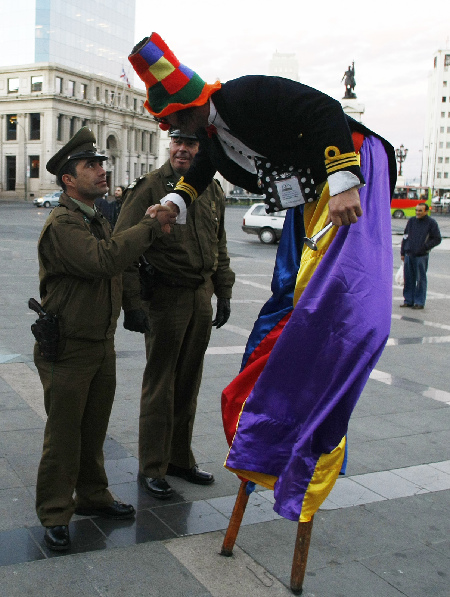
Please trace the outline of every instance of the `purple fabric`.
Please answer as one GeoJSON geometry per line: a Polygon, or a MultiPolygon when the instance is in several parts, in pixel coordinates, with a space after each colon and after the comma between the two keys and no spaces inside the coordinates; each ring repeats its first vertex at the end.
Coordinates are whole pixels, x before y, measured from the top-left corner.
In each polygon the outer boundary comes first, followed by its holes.
{"type": "Polygon", "coordinates": [[[369,376],[382,352],[389,335],[391,319],[393,266],[391,231],[389,176],[387,156],[380,141],[373,137],[367,137],[361,150],[362,171],[367,184],[360,192],[363,215],[356,224],[340,228],[295,308],[252,392],[246,402],[226,464],[230,467],[269,474],[278,477],[274,491],[276,512],[289,519],[299,520],[304,496],[318,460],[322,453],[330,453],[340,442],[346,433],[350,416],[369,376]]]}

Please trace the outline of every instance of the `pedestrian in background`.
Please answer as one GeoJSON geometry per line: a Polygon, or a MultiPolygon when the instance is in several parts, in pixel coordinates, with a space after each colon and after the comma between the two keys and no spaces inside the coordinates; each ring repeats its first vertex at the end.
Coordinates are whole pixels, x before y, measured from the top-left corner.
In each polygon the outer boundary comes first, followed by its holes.
{"type": "Polygon", "coordinates": [[[116,186],[114,194],[114,199],[110,201],[108,200],[107,195],[100,197],[95,200],[95,206],[99,209],[102,214],[109,222],[113,231],[121,210],[123,198],[123,194],[126,188],[122,186],[116,186]]]}
{"type": "MultiPolygon", "coordinates": [[[[180,477],[192,483],[208,485],[215,481],[212,474],[198,468],[191,446],[191,442],[204,358],[213,324],[219,329],[230,317],[230,300],[235,277],[230,267],[224,224],[225,206],[223,191],[217,181],[212,181],[189,210],[185,224],[177,224],[170,235],[162,237],[144,252],[149,277],[142,300],[139,274],[137,263],[124,271],[124,327],[128,330],[145,333],[147,363],[143,375],[139,425],[139,483],[147,492],[160,499],[168,499],[173,492],[164,475],[180,477]],[[213,323],[211,300],[213,293],[217,296],[217,313],[213,323]]],[[[161,168],[137,179],[127,191],[123,207],[115,231],[119,233],[138,222],[149,207],[158,203],[177,183],[180,177],[188,171],[199,149],[199,141],[195,135],[185,135],[176,130],[170,133],[169,159],[161,168]]]]}
{"type": "Polygon", "coordinates": [[[441,243],[441,235],[437,222],[428,215],[429,207],[426,203],[421,203],[416,206],[416,216],[408,220],[401,245],[401,258],[404,263],[404,287],[403,292],[404,302],[400,307],[409,307],[415,309],[423,309],[426,301],[427,285],[427,272],[430,250],[441,243]]]}

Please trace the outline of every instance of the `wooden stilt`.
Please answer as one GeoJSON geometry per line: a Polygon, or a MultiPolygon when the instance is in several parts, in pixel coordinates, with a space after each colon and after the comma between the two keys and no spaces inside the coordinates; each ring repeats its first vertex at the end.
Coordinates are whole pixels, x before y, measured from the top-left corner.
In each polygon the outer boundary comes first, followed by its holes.
{"type": "Polygon", "coordinates": [[[232,556],[232,552],[247,504],[249,497],[246,492],[247,485],[248,481],[242,481],[239,490],[234,507],[223,543],[221,553],[221,555],[229,557],[232,556]]]}
{"type": "Polygon", "coordinates": [[[313,518],[308,522],[299,522],[294,552],[291,574],[291,582],[290,587],[292,592],[297,595],[301,595],[306,568],[309,548],[313,523],[313,518]]]}

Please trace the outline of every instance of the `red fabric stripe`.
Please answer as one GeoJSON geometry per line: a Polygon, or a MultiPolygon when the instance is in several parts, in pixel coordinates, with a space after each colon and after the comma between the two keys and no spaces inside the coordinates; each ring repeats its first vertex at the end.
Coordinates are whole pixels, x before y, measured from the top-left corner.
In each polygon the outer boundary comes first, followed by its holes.
{"type": "Polygon", "coordinates": [[[243,371],[223,390],[222,397],[222,415],[224,430],[228,444],[231,445],[237,426],[242,406],[250,393],[259,376],[264,368],[273,347],[290,317],[291,311],[270,331],[256,348],[250,356],[243,371]]]}

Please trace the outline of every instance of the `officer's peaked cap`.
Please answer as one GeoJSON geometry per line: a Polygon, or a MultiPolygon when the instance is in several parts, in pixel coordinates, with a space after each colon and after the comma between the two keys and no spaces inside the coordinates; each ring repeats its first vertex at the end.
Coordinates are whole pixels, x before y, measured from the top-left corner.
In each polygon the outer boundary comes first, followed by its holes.
{"type": "Polygon", "coordinates": [[[105,155],[98,153],[96,145],[96,139],[92,131],[87,127],[83,127],[46,163],[46,168],[51,174],[58,175],[62,168],[66,165],[68,161],[75,159],[81,159],[96,158],[102,161],[109,159],[105,155]]]}

